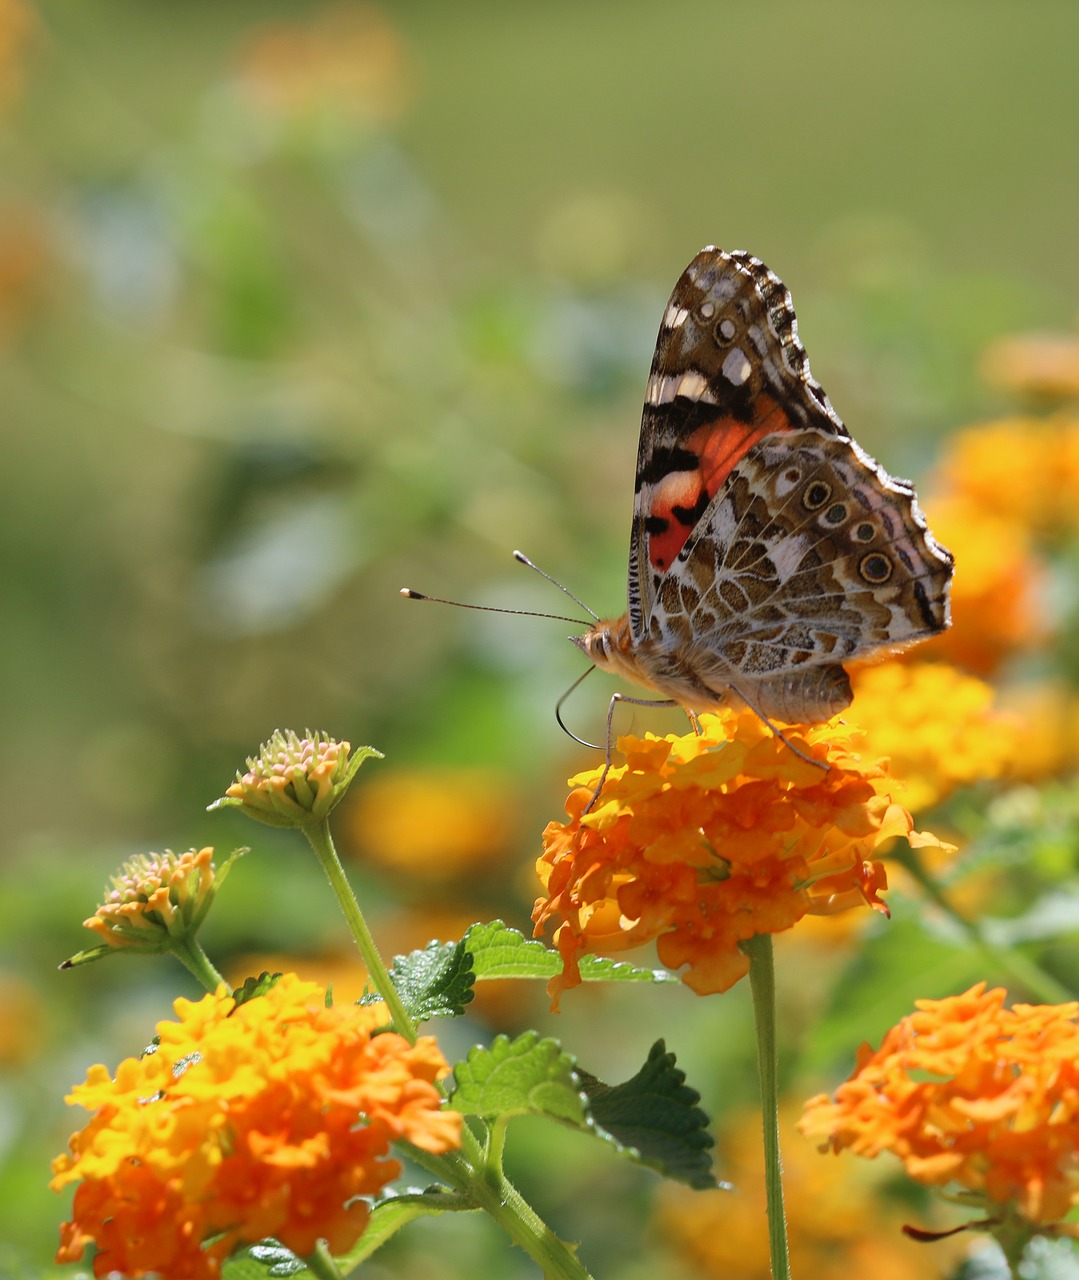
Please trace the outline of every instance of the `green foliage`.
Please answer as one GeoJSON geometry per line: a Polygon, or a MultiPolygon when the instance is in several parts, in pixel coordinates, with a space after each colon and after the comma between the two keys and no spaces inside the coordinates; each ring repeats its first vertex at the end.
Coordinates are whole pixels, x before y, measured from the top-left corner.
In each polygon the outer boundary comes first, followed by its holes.
{"type": "MultiPolygon", "coordinates": [[[[460,1016],[473,998],[474,971],[471,954],[463,939],[455,943],[430,942],[424,949],[413,951],[408,956],[395,956],[390,976],[409,1014],[419,1022],[437,1016],[460,1016]]],[[[375,1000],[380,997],[373,995],[365,999],[375,1000]]]]}
{"type": "MultiPolygon", "coordinates": [[[[499,920],[472,925],[464,938],[473,956],[473,965],[477,979],[493,978],[550,979],[562,971],[562,958],[538,939],[528,939],[499,920]]],[[[626,962],[617,962],[603,956],[586,956],[579,961],[582,980],[589,982],[613,982],[678,983],[679,977],[667,970],[642,968],[626,962]]]]}
{"type": "Polygon", "coordinates": [[[710,1151],[715,1141],[707,1131],[710,1119],[698,1105],[701,1095],[685,1084],[685,1073],[675,1067],[675,1057],[660,1040],[652,1047],[647,1061],[634,1077],[620,1085],[610,1086],[583,1072],[579,1072],[593,1122],[627,1153],[654,1170],[700,1190],[718,1185],[712,1172],[710,1151]]]}
{"type": "Polygon", "coordinates": [[[607,1085],[577,1067],[575,1058],[555,1040],[530,1031],[513,1040],[499,1035],[489,1048],[477,1047],[455,1068],[450,1100],[455,1109],[501,1123],[515,1115],[538,1115],[589,1132],[610,1144],[619,1153],[659,1173],[701,1189],[716,1186],[709,1153],[714,1141],[707,1133],[708,1118],[698,1105],[700,1094],[685,1085],[685,1074],[674,1066],[675,1060],[660,1041],[651,1050],[647,1061],[633,1078],[619,1085],[607,1085]]]}

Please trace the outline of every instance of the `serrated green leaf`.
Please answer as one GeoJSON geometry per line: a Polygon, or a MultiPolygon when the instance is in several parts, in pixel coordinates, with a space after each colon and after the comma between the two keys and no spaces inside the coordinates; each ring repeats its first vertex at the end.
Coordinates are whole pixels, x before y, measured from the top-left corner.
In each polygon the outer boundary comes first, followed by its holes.
{"type": "Polygon", "coordinates": [[[264,995],[275,986],[282,975],[280,972],[272,973],[263,970],[257,977],[248,977],[233,993],[237,1008],[254,998],[264,995]]]}
{"type": "Polygon", "coordinates": [[[588,1100],[588,1109],[595,1127],[634,1159],[660,1173],[700,1190],[718,1186],[712,1168],[711,1149],[715,1142],[707,1131],[708,1115],[698,1106],[700,1094],[685,1084],[685,1073],[675,1066],[675,1054],[667,1052],[662,1039],[652,1046],[648,1059],[637,1074],[622,1084],[610,1087],[578,1068],[578,1077],[588,1100]]]}
{"type": "MultiPolygon", "coordinates": [[[[418,1217],[466,1209],[474,1211],[474,1206],[464,1204],[461,1199],[439,1187],[389,1193],[375,1204],[363,1233],[351,1250],[335,1259],[343,1272],[348,1273],[359,1263],[369,1257],[403,1226],[418,1217]]],[[[299,1280],[312,1274],[302,1260],[276,1241],[267,1240],[239,1251],[226,1261],[222,1269],[223,1280],[299,1280]]]]}
{"type": "MultiPolygon", "coordinates": [[[[463,940],[472,954],[476,979],[510,978],[527,979],[548,979],[562,972],[562,960],[559,954],[537,939],[530,939],[498,920],[471,925],[463,940]]],[[[581,977],[586,981],[626,981],[657,983],[680,982],[679,976],[666,970],[652,970],[598,956],[583,957],[580,963],[581,977]]]]}
{"type": "Polygon", "coordinates": [[[425,1190],[396,1193],[380,1199],[374,1206],[368,1223],[359,1241],[348,1253],[337,1259],[343,1272],[348,1273],[359,1263],[369,1257],[393,1235],[410,1221],[422,1216],[461,1210],[465,1206],[455,1197],[439,1188],[430,1188],[425,1190]]]}
{"type": "Polygon", "coordinates": [[[471,1051],[464,1062],[456,1064],[453,1071],[454,1084],[450,1096],[450,1104],[461,1113],[490,1117],[528,1113],[544,1115],[575,1125],[584,1125],[587,1119],[572,1056],[562,1050],[560,1043],[552,1038],[541,1038],[537,1032],[529,1031],[514,1039],[499,1035],[488,1049],[479,1045],[471,1051]]]}
{"type": "MultiPolygon", "coordinates": [[[[456,943],[431,941],[425,948],[395,957],[390,972],[391,979],[408,1012],[419,1022],[435,1016],[460,1016],[473,998],[474,976],[470,951],[463,940],[456,943]]],[[[365,997],[365,1003],[378,997],[365,997]]]]}
{"type": "Polygon", "coordinates": [[[263,1280],[311,1276],[302,1260],[285,1247],[272,1240],[267,1240],[240,1250],[225,1261],[222,1267],[222,1280],[263,1280]]]}

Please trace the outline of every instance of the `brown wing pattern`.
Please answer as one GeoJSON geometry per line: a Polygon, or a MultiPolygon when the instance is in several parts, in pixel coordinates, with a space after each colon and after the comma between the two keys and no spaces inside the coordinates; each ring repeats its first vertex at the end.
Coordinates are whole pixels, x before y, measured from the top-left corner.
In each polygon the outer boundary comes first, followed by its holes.
{"type": "Polygon", "coordinates": [[[848,432],[810,372],[808,358],[800,340],[790,294],[777,276],[750,254],[707,247],[696,256],[677,283],[665,310],[647,387],[639,447],[629,581],[629,616],[632,636],[643,638],[662,580],[732,471],[749,450],[770,436],[811,427],[826,435],[847,438],[848,432]]]}
{"type": "Polygon", "coordinates": [[[720,691],[733,686],[767,708],[777,708],[770,691],[790,684],[790,672],[889,648],[900,648],[944,629],[949,624],[948,591],[953,564],[951,555],[932,538],[909,484],[889,476],[853,442],[809,428],[757,444],[743,456],[701,518],[659,587],[644,648],[653,656],[677,653],[680,667],[703,686],[720,691]]]}

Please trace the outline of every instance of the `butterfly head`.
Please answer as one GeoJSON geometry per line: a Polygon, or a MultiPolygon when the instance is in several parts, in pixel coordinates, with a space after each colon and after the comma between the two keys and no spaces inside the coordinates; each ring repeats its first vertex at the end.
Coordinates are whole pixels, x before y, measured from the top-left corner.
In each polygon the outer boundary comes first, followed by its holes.
{"type": "Polygon", "coordinates": [[[620,618],[597,621],[584,635],[569,637],[572,641],[596,667],[610,671],[637,683],[648,683],[641,671],[635,654],[628,616],[623,614],[620,618]]]}

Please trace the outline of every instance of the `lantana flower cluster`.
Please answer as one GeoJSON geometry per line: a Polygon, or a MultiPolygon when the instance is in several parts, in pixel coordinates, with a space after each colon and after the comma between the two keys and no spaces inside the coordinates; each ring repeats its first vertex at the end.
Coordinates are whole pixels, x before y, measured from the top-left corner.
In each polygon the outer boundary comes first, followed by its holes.
{"type": "Polygon", "coordinates": [[[94,1066],[66,1100],[95,1113],[87,1126],[71,1138],[71,1153],[54,1161],[54,1191],[76,1182],[72,1220],[62,1228],[58,1261],[77,1261],[94,1245],[94,1276],[155,1274],[192,1280],[217,1276],[223,1261],[240,1245],[272,1237],[301,1257],[310,1255],[321,1238],[336,1255],[353,1246],[371,1213],[366,1201],[400,1173],[400,1163],[389,1155],[391,1143],[402,1138],[427,1152],[442,1153],[459,1146],[461,1116],[442,1108],[438,1082],[449,1069],[432,1037],[421,1037],[414,1045],[395,1033],[375,1034],[385,1015],[383,1006],[327,1006],[325,988],[286,973],[267,993],[239,1003],[223,989],[198,1001],[176,1000],[176,1020],[157,1024],[157,1044],[140,1057],[123,1060],[113,1078],[103,1065],[94,1066]]]}
{"type": "Polygon", "coordinates": [[[791,741],[778,738],[750,711],[700,716],[701,734],[620,738],[618,747],[625,764],[576,775],[567,804],[568,821],[548,824],[537,869],[545,891],[532,912],[538,934],[551,921],[564,970],[548,987],[554,999],[581,980],[577,963],[582,953],[616,951],[656,941],[661,962],[672,970],[685,966],[684,982],[701,995],[726,990],[747,972],[748,961],[738,945],[755,935],[786,930],[809,912],[829,913],[861,904],[884,909],[878,894],[886,885],[885,869],[871,856],[885,841],[904,835],[912,844],[939,843],[935,838],[915,834],[910,814],[892,799],[896,789],[882,760],[862,758],[857,749],[858,730],[837,722],[789,730],[791,741]]]}
{"type": "Polygon", "coordinates": [[[888,1031],[878,1051],[862,1045],[853,1074],[831,1097],[822,1094],[808,1101],[800,1127],[807,1136],[823,1141],[822,1150],[847,1150],[871,1158],[888,1151],[897,1156],[913,1179],[934,1186],[958,1185],[993,1212],[1007,1210],[1035,1225],[1057,1224],[1079,1200],[1079,1003],[1004,1006],[1005,992],[980,983],[960,996],[915,1001],[917,1010],[888,1031]]]}
{"type": "Polygon", "coordinates": [[[84,927],[97,934],[108,947],[152,952],[166,949],[172,939],[196,932],[208,910],[222,876],[214,871],[212,846],[177,854],[170,851],[133,856],[113,878],[96,913],[84,921],[84,927]]]}

